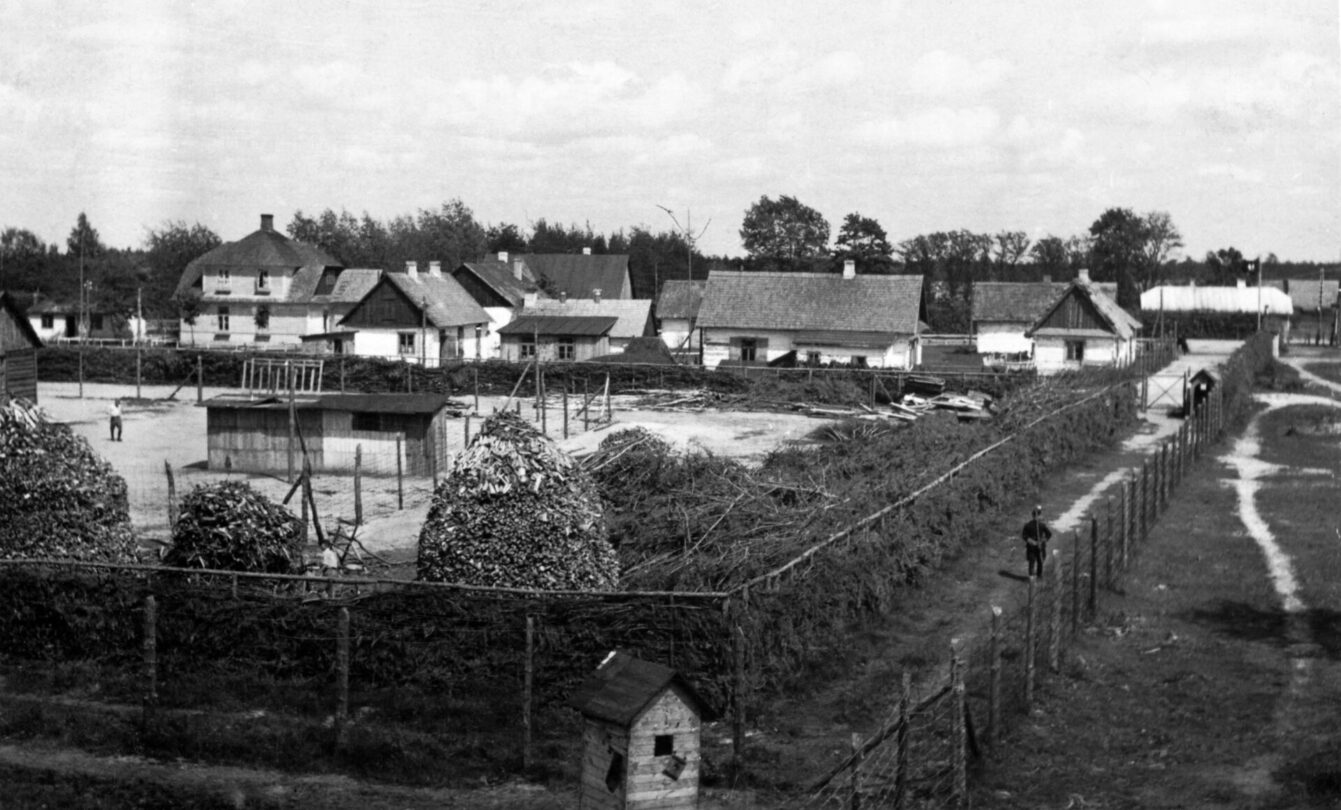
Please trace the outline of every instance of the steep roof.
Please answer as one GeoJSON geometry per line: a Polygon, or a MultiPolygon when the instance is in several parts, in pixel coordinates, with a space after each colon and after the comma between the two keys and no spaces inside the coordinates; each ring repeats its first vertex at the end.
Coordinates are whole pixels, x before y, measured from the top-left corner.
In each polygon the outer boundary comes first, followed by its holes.
{"type": "Polygon", "coordinates": [[[423,302],[427,301],[428,306],[424,310],[427,322],[437,328],[444,328],[488,322],[489,317],[455,278],[447,275],[436,276],[421,272],[412,277],[407,273],[384,273],[381,280],[394,286],[406,296],[417,310],[423,308],[423,302]]]}
{"type": "MultiPolygon", "coordinates": [[[[976,322],[1019,322],[1031,324],[1047,311],[1068,290],[1070,282],[1045,282],[1020,283],[1004,282],[974,282],[972,296],[972,320],[976,322]]],[[[1116,297],[1118,286],[1114,283],[1098,283],[1097,287],[1108,296],[1116,297]]]]}
{"type": "Polygon", "coordinates": [[[659,318],[668,318],[694,320],[701,308],[706,280],[669,280],[664,283],[656,304],[656,311],[659,318]]]}
{"type": "Polygon", "coordinates": [[[705,721],[713,719],[710,708],[677,672],[666,666],[642,660],[622,652],[615,652],[608,657],[588,680],[571,695],[568,702],[585,716],[611,723],[621,727],[629,727],[664,690],[676,686],[688,697],[705,721]]]}
{"type": "Polygon", "coordinates": [[[917,334],[922,293],[922,275],[860,275],[846,279],[841,274],[715,271],[709,275],[698,317],[698,327],[785,330],[816,330],[894,334],[917,334]]]}
{"type": "Polygon", "coordinates": [[[273,229],[268,218],[263,215],[261,228],[238,241],[222,244],[190,262],[185,269],[174,294],[181,295],[194,286],[203,278],[206,268],[213,267],[239,268],[244,267],[282,269],[341,267],[341,263],[315,246],[294,240],[273,229]]]}
{"type": "Polygon", "coordinates": [[[1266,315],[1293,315],[1294,307],[1289,295],[1277,288],[1266,286],[1259,288],[1241,284],[1237,286],[1179,286],[1165,285],[1154,287],[1142,293],[1140,298],[1142,311],[1154,311],[1162,308],[1167,311],[1204,311],[1257,313],[1259,301],[1266,315]]]}
{"type": "Polygon", "coordinates": [[[361,300],[375,285],[382,274],[381,270],[373,268],[349,268],[340,270],[327,269],[311,294],[310,300],[316,303],[343,303],[354,304],[361,300]]]}
{"type": "Polygon", "coordinates": [[[521,306],[526,293],[537,290],[533,271],[526,265],[522,263],[522,279],[517,278],[512,264],[493,259],[485,259],[477,262],[465,262],[453,271],[453,275],[463,272],[469,272],[497,294],[506,299],[515,307],[521,306]]]}
{"type": "Polygon", "coordinates": [[[630,281],[627,254],[523,254],[513,258],[520,258],[531,271],[537,280],[548,279],[555,293],[565,292],[571,297],[590,297],[595,289],[601,290],[604,298],[612,298],[622,295],[624,290],[630,289],[630,281]]]}
{"type": "Polygon", "coordinates": [[[1336,280],[1296,279],[1290,279],[1285,283],[1295,311],[1316,313],[1319,309],[1320,301],[1323,309],[1334,307],[1337,302],[1339,282],[1336,280]]]}
{"type": "Polygon", "coordinates": [[[569,298],[565,300],[553,299],[542,299],[522,310],[517,317],[536,316],[582,317],[612,317],[617,319],[609,333],[610,338],[623,339],[643,336],[650,333],[651,300],[645,299],[606,299],[598,300],[569,298]]]}
{"type": "Polygon", "coordinates": [[[1115,300],[1106,295],[1096,283],[1078,280],[1070,283],[1062,296],[1026,330],[1025,336],[1033,336],[1039,334],[1062,334],[1076,331],[1085,332],[1090,330],[1075,330],[1045,326],[1050,317],[1073,296],[1089,306],[1109,333],[1116,335],[1124,339],[1131,339],[1141,328],[1141,323],[1118,305],[1115,300]]]}
{"type": "MultiPolygon", "coordinates": [[[[42,341],[12,295],[5,291],[0,291],[0,310],[4,311],[14,323],[17,330],[33,347],[43,346],[42,341]]],[[[3,347],[9,349],[15,347],[3,347]]]]}

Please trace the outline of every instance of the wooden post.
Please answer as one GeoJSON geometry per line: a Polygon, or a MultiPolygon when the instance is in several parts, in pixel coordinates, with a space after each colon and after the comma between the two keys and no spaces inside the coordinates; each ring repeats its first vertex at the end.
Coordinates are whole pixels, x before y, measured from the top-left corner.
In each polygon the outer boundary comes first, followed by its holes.
{"type": "Polygon", "coordinates": [[[403,471],[402,448],[402,438],[401,434],[396,434],[395,448],[396,456],[397,486],[398,509],[403,509],[403,471]]]}
{"type": "Polygon", "coordinates": [[[1052,565],[1052,591],[1049,642],[1049,668],[1054,673],[1058,673],[1060,669],[1062,606],[1063,574],[1059,550],[1054,548],[1050,553],[1052,565]]]}
{"type": "Polygon", "coordinates": [[[343,745],[349,710],[350,635],[350,613],[348,607],[340,607],[337,616],[336,681],[337,703],[335,709],[335,717],[336,743],[338,747],[343,745]]]}
{"type": "Polygon", "coordinates": [[[1133,510],[1134,480],[1125,478],[1122,482],[1121,497],[1121,529],[1119,565],[1121,570],[1125,572],[1128,564],[1128,550],[1130,541],[1132,516],[1133,510]]]}
{"type": "Polygon", "coordinates": [[[1003,609],[993,604],[990,611],[989,657],[990,675],[988,719],[987,737],[989,745],[995,746],[999,738],[1000,731],[1001,693],[1001,680],[1000,621],[1003,609]]]}
{"type": "Polygon", "coordinates": [[[563,397],[562,401],[563,413],[563,436],[565,439],[569,438],[569,381],[565,380],[563,386],[563,397]]]}
{"type": "Polygon", "coordinates": [[[339,383],[339,388],[341,394],[346,393],[345,360],[343,353],[339,359],[338,363],[339,383]]]}
{"type": "Polygon", "coordinates": [[[1098,524],[1097,517],[1091,515],[1090,520],[1090,551],[1088,616],[1092,621],[1097,612],[1097,578],[1098,524]]]}
{"type": "Polygon", "coordinates": [[[1036,640],[1036,587],[1037,577],[1030,574],[1028,582],[1026,614],[1025,653],[1024,665],[1025,669],[1025,699],[1026,707],[1032,707],[1034,692],[1036,640]]]}
{"type": "Polygon", "coordinates": [[[860,810],[861,804],[861,768],[862,764],[861,747],[862,739],[859,733],[853,732],[850,736],[850,744],[853,758],[851,769],[849,773],[848,794],[848,807],[852,810],[860,810]]]}
{"type": "Polygon", "coordinates": [[[1170,491],[1169,475],[1170,473],[1170,459],[1171,455],[1169,443],[1167,441],[1161,445],[1160,456],[1160,470],[1161,511],[1167,511],[1168,507],[1170,491]]]}
{"type": "Polygon", "coordinates": [[[300,536],[303,543],[306,544],[310,541],[309,532],[309,520],[310,481],[305,467],[304,473],[300,477],[302,488],[302,493],[300,496],[301,505],[300,518],[302,525],[300,536]]]}
{"type": "Polygon", "coordinates": [[[543,436],[547,436],[547,394],[544,376],[543,366],[537,376],[540,392],[539,403],[539,408],[540,412],[539,417],[541,432],[543,436]]]}
{"type": "Polygon", "coordinates": [[[1073,530],[1072,586],[1071,634],[1073,637],[1078,633],[1080,604],[1079,582],[1080,572],[1080,544],[1078,530],[1073,530]]]}
{"type": "Polygon", "coordinates": [[[158,701],[157,682],[158,671],[157,660],[157,607],[155,597],[151,594],[144,598],[142,653],[145,680],[142,701],[142,729],[148,727],[158,701]]]}
{"type": "Polygon", "coordinates": [[[169,528],[169,534],[175,533],[175,527],[178,520],[178,506],[175,491],[175,483],[174,476],[171,464],[165,460],[164,464],[167,481],[167,508],[169,528]]]}
{"type": "Polygon", "coordinates": [[[605,383],[605,417],[604,421],[608,423],[612,421],[611,377],[608,372],[605,383]]]}
{"type": "Polygon", "coordinates": [[[355,525],[359,526],[363,525],[363,514],[362,491],[361,480],[362,482],[362,448],[361,443],[356,445],[355,451],[354,470],[354,497],[355,525]]]}
{"type": "Polygon", "coordinates": [[[137,343],[136,350],[136,396],[137,400],[142,398],[141,386],[142,382],[142,349],[137,343]]]}
{"type": "Polygon", "coordinates": [[[875,410],[876,404],[876,380],[873,372],[870,378],[870,392],[871,408],[875,410]]]}
{"type": "Polygon", "coordinates": [[[534,403],[535,421],[539,422],[540,418],[542,390],[543,367],[540,366],[538,353],[537,358],[536,372],[534,380],[534,403]]]}
{"type": "Polygon", "coordinates": [[[293,374],[290,362],[285,360],[285,376],[288,389],[288,441],[286,454],[287,458],[287,480],[290,484],[295,482],[296,419],[296,407],[293,374]]]}
{"type": "Polygon", "coordinates": [[[1111,495],[1105,496],[1106,504],[1106,528],[1104,545],[1105,553],[1104,558],[1105,562],[1104,579],[1106,587],[1112,588],[1114,580],[1113,571],[1114,519],[1114,503],[1111,495]]]}
{"type": "Polygon", "coordinates": [[[431,427],[426,438],[429,440],[428,457],[430,472],[433,488],[435,492],[438,484],[438,470],[437,447],[439,443],[436,432],[431,427]]]}
{"type": "Polygon", "coordinates": [[[463,426],[463,451],[469,446],[470,438],[470,425],[471,415],[467,413],[464,415],[463,426]]]}
{"type": "Polygon", "coordinates": [[[474,411],[479,414],[479,383],[478,366],[473,366],[473,383],[474,405],[474,411]]]}
{"type": "Polygon", "coordinates": [[[910,780],[909,751],[911,736],[912,689],[911,682],[911,674],[906,668],[902,674],[902,681],[900,705],[900,719],[897,732],[895,782],[893,804],[895,810],[903,810],[906,806],[907,789],[910,780]]]}
{"type": "Polygon", "coordinates": [[[526,652],[524,666],[523,693],[523,748],[522,757],[523,771],[529,771],[532,759],[533,732],[532,727],[533,679],[534,665],[534,617],[530,615],[526,616],[525,639],[526,652]]]}
{"type": "Polygon", "coordinates": [[[954,796],[952,806],[958,808],[968,808],[967,769],[968,737],[967,724],[966,688],[961,675],[953,685],[954,734],[953,762],[954,796]]]}
{"type": "Polygon", "coordinates": [[[584,433],[589,430],[589,421],[590,405],[591,401],[589,389],[589,378],[584,378],[584,389],[583,426],[584,433]]]}
{"type": "Polygon", "coordinates": [[[732,771],[738,777],[742,775],[744,762],[743,757],[745,718],[746,666],[746,637],[742,619],[748,610],[749,590],[747,586],[742,589],[731,623],[733,638],[733,675],[732,728],[733,749],[732,760],[732,771]]]}

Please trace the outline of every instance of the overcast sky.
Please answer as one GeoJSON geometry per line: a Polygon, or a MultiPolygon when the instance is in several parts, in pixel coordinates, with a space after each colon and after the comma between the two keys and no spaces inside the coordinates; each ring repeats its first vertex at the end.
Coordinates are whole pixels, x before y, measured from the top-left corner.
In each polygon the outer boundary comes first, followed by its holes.
{"type": "Polygon", "coordinates": [[[61,245],[82,209],[109,245],[140,245],[147,227],[178,219],[206,224],[229,241],[253,231],[263,211],[286,225],[295,210],[347,209],[384,219],[460,197],[482,223],[577,222],[605,233],[639,224],[672,228],[658,204],[692,216],[704,252],[740,255],[739,229],[745,208],[762,196],[794,195],[825,215],[834,231],[853,210],[878,219],[895,241],[938,230],[1026,230],[1031,236],[1080,234],[1108,207],[1169,211],[1193,256],[1233,244],[1248,254],[1335,261],[1341,254],[1341,32],[1338,0],[1231,0],[799,2],[363,1],[49,3],[0,1],[0,226],[21,226],[61,245]]]}

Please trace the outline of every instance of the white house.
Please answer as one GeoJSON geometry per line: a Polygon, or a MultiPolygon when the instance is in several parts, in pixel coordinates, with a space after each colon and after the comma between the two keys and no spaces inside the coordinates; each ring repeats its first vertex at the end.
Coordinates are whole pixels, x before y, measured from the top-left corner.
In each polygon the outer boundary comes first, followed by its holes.
{"type": "Polygon", "coordinates": [[[911,369],[921,361],[920,324],[923,308],[921,275],[856,275],[854,262],[848,261],[842,273],[712,271],[707,281],[697,323],[702,342],[703,365],[711,368],[723,363],[758,364],[787,360],[792,353],[797,364],[843,363],[870,367],[911,369]]]}
{"type": "Polygon", "coordinates": [[[659,323],[659,333],[666,346],[674,352],[697,352],[700,347],[697,320],[702,303],[706,280],[669,280],[664,283],[656,304],[656,317],[659,323]]]}
{"type": "Polygon", "coordinates": [[[631,340],[652,334],[651,301],[646,299],[615,299],[592,298],[576,299],[565,295],[557,299],[541,299],[531,296],[513,322],[501,329],[503,359],[514,362],[525,361],[538,355],[541,360],[584,360],[604,355],[622,353],[631,340]]]}
{"type": "Polygon", "coordinates": [[[188,264],[174,294],[180,301],[193,295],[199,298],[198,313],[193,322],[181,321],[180,342],[184,345],[208,347],[299,344],[304,336],[328,332],[371,287],[380,271],[369,269],[347,269],[319,248],[289,238],[274,230],[272,214],[261,214],[261,228],[238,241],[220,245],[188,264]]]}
{"type": "Polygon", "coordinates": [[[490,258],[462,264],[453,270],[452,276],[487,314],[489,321],[482,339],[482,356],[487,359],[501,356],[501,341],[499,330],[511,323],[523,306],[528,295],[536,296],[538,287],[531,271],[521,259],[509,259],[507,252],[500,252],[497,259],[490,258]]]}
{"type": "Polygon", "coordinates": [[[1093,366],[1121,366],[1134,362],[1137,338],[1141,324],[1089,279],[1088,270],[1080,270],[1077,279],[1069,285],[1061,297],[1026,331],[1025,336],[1033,340],[1035,367],[1041,375],[1093,366]]]}
{"type": "MultiPolygon", "coordinates": [[[[1013,283],[1007,282],[974,282],[972,290],[971,326],[976,352],[986,355],[1023,359],[1032,357],[1034,341],[1025,335],[1026,331],[1066,293],[1071,283],[1045,280],[1040,282],[1013,283]]],[[[1116,298],[1117,284],[1107,283],[1094,285],[1111,298],[1116,298]]]]}
{"type": "Polygon", "coordinates": [[[405,272],[383,273],[374,285],[337,325],[349,334],[353,354],[401,360],[433,366],[452,361],[486,359],[484,348],[490,318],[453,276],[443,274],[437,262],[431,263],[428,273],[420,273],[416,261],[407,261],[405,272]]]}

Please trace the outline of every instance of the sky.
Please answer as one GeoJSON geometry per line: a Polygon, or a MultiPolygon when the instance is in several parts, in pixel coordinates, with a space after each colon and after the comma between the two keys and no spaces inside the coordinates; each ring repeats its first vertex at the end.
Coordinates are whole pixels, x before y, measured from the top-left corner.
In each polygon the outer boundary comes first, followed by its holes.
{"type": "Polygon", "coordinates": [[[576,222],[606,233],[637,226],[673,230],[669,208],[709,255],[743,255],[738,231],[746,209],[762,197],[793,196],[824,214],[835,235],[848,212],[876,218],[895,242],[938,230],[1025,231],[1032,237],[1080,235],[1108,207],[1169,212],[1193,258],[1232,244],[1245,254],[1327,262],[1341,258],[1341,0],[1059,0],[723,1],[289,0],[282,2],[0,2],[0,227],[21,227],[62,246],[81,210],[111,247],[140,246],[148,229],[177,220],[207,224],[227,242],[257,229],[260,213],[274,213],[278,224],[329,208],[386,219],[461,199],[482,223],[576,222]]]}

